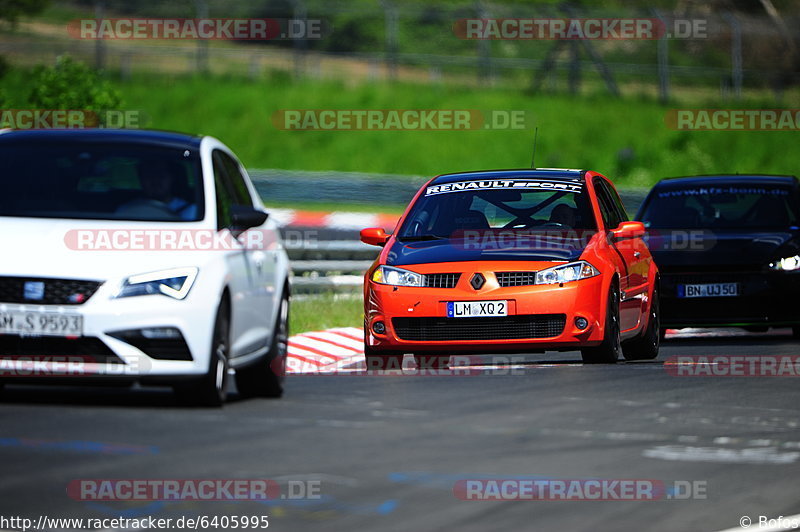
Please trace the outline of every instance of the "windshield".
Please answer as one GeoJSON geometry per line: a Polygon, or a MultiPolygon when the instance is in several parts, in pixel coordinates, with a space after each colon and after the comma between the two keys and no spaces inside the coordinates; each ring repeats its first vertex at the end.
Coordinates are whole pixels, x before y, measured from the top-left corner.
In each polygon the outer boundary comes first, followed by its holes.
{"type": "Polygon", "coordinates": [[[185,149],[111,143],[63,143],[26,142],[0,145],[0,159],[4,165],[0,177],[3,193],[0,197],[0,216],[52,218],[126,220],[133,221],[197,221],[203,218],[204,206],[201,174],[198,155],[185,149]]]}
{"type": "Polygon", "coordinates": [[[539,229],[550,231],[567,230],[596,230],[596,225],[583,184],[514,180],[510,181],[483,181],[430,186],[414,205],[399,232],[400,240],[451,238],[466,231],[498,230],[513,231],[535,231],[539,229]],[[492,188],[477,188],[482,184],[493,184],[492,188]],[[476,183],[475,187],[469,188],[470,183],[476,183]],[[544,184],[548,188],[538,188],[544,184]]]}
{"type": "Polygon", "coordinates": [[[790,188],[771,185],[754,184],[721,185],[709,187],[697,186],[658,191],[652,196],[640,218],[648,228],[697,228],[720,229],[765,229],[786,228],[797,225],[797,199],[790,188]]]}

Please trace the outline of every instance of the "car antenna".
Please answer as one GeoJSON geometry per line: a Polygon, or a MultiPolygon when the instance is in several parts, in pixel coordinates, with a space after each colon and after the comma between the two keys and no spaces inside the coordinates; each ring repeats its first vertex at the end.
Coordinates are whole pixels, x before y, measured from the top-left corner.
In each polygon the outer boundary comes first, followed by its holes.
{"type": "Polygon", "coordinates": [[[531,169],[536,169],[535,162],[536,149],[538,136],[538,127],[536,127],[535,130],[535,134],[533,146],[533,151],[531,165],[531,169]]]}

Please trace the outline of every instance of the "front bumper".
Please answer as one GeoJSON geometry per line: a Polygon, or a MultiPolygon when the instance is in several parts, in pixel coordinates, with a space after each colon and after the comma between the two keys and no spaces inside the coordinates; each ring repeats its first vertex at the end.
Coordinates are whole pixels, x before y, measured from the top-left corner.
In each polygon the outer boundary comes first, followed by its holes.
{"type": "Polygon", "coordinates": [[[602,276],[560,285],[539,285],[515,287],[500,287],[492,272],[482,272],[486,279],[486,285],[479,290],[472,289],[466,280],[472,273],[463,274],[456,288],[395,287],[367,281],[365,287],[365,342],[375,352],[507,352],[567,350],[600,344],[604,336],[606,287],[602,276]],[[447,318],[447,302],[460,301],[498,301],[508,301],[508,317],[447,318]],[[588,326],[581,331],[574,322],[579,316],[588,320],[588,326]],[[377,334],[374,329],[375,322],[385,323],[385,334],[377,334]]]}
{"type": "Polygon", "coordinates": [[[24,305],[0,303],[0,311],[53,312],[68,314],[79,314],[83,319],[83,335],[76,338],[8,334],[0,336],[0,378],[10,383],[17,377],[27,380],[42,377],[57,377],[83,379],[96,377],[147,382],[169,381],[205,374],[208,369],[216,307],[208,303],[214,298],[203,299],[200,290],[195,290],[184,300],[177,300],[159,295],[111,299],[104,285],[86,304],[74,306],[56,306],[24,305]],[[179,337],[169,341],[121,339],[117,332],[142,329],[171,329],[179,333],[179,337]]]}
{"type": "Polygon", "coordinates": [[[728,272],[672,273],[662,271],[661,284],[662,289],[661,296],[662,326],[674,328],[700,326],[712,327],[727,326],[785,326],[800,325],[800,305],[796,304],[800,296],[800,274],[785,272],[728,272]],[[729,297],[712,297],[682,298],[678,297],[678,287],[682,284],[709,284],[712,283],[738,283],[740,288],[739,296],[729,297]]]}

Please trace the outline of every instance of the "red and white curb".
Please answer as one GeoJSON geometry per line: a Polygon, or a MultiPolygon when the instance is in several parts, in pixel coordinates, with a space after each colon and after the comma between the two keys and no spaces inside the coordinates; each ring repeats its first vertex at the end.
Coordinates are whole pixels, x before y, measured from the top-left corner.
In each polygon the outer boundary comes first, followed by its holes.
{"type": "Polygon", "coordinates": [[[395,227],[399,219],[399,215],[393,214],[380,214],[352,212],[326,212],[300,211],[291,209],[267,208],[272,218],[277,222],[280,227],[303,227],[326,228],[344,230],[359,230],[369,227],[382,227],[388,230],[395,227]]]}
{"type": "MultiPolygon", "coordinates": [[[[347,373],[364,369],[363,328],[347,327],[314,332],[307,332],[290,337],[288,343],[287,374],[324,374],[347,373]]],[[[692,338],[734,336],[746,336],[751,333],[731,329],[687,329],[679,330],[667,329],[667,338],[692,338]]]]}
{"type": "Polygon", "coordinates": [[[733,327],[729,328],[714,328],[710,329],[706,328],[667,329],[666,337],[671,339],[696,338],[713,338],[736,337],[752,337],[755,335],[779,336],[787,334],[787,329],[780,329],[772,328],[762,333],[754,333],[738,328],[733,327]]]}
{"type": "Polygon", "coordinates": [[[290,337],[288,344],[287,374],[330,373],[336,373],[345,369],[353,368],[363,361],[363,342],[364,338],[362,328],[337,328],[324,331],[303,333],[290,337]]]}

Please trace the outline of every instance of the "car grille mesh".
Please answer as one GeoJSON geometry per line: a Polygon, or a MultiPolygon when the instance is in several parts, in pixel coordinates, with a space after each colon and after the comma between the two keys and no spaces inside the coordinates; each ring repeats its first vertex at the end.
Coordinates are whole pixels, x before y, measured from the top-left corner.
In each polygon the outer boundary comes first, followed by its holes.
{"type": "Polygon", "coordinates": [[[461,275],[460,273],[436,273],[432,274],[424,274],[424,286],[434,288],[454,288],[458,282],[461,275]]]}
{"type": "Polygon", "coordinates": [[[125,364],[101,339],[94,337],[67,338],[53,337],[30,337],[15,335],[0,335],[0,359],[15,359],[24,358],[34,360],[40,360],[65,361],[63,360],[89,362],[104,364],[125,364]]]}
{"type": "Polygon", "coordinates": [[[393,318],[392,323],[396,334],[401,340],[416,341],[498,340],[549,338],[559,336],[566,326],[566,314],[549,314],[547,315],[521,315],[502,317],[477,318],[403,317],[393,318]]]}
{"type": "Polygon", "coordinates": [[[537,271],[514,271],[512,272],[495,272],[495,275],[498,281],[500,287],[512,287],[534,285],[537,271]]]}
{"type": "Polygon", "coordinates": [[[41,278],[7,277],[0,277],[0,302],[7,303],[53,305],[80,305],[84,303],[95,293],[102,283],[95,281],[41,278]],[[40,299],[30,299],[25,297],[25,283],[44,283],[44,296],[40,299]]]}

